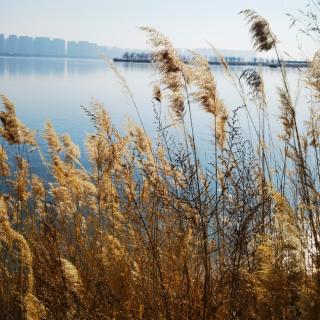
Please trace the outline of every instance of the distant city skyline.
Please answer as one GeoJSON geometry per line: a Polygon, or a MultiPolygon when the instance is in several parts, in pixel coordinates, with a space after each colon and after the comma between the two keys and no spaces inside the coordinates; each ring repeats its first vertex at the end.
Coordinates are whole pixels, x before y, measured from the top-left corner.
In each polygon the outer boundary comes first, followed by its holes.
{"type": "Polygon", "coordinates": [[[252,48],[248,31],[248,27],[238,12],[243,9],[252,8],[269,20],[273,30],[277,35],[280,41],[279,45],[282,50],[295,57],[308,57],[314,52],[316,45],[309,39],[295,29],[289,29],[290,21],[286,13],[297,14],[297,10],[305,7],[307,0],[271,0],[267,1],[245,0],[234,1],[228,0],[222,2],[215,0],[168,0],[156,1],[139,0],[135,2],[127,0],[119,2],[107,0],[86,0],[51,1],[29,0],[25,3],[18,0],[5,1],[1,6],[0,19],[0,32],[7,35],[14,34],[36,37],[45,37],[82,41],[87,41],[107,46],[143,50],[147,48],[145,35],[137,28],[141,26],[152,26],[169,37],[177,48],[202,48],[207,47],[206,41],[210,41],[218,48],[238,50],[248,50],[252,48]]]}
{"type": "Polygon", "coordinates": [[[125,49],[117,48],[110,48],[106,46],[100,46],[95,43],[87,41],[66,41],[63,39],[44,37],[32,37],[24,35],[23,36],[14,34],[6,35],[0,33],[0,55],[19,56],[30,56],[63,57],[94,58],[98,58],[101,54],[105,54],[111,58],[121,56],[125,51],[125,49]]]}
{"type": "MultiPolygon", "coordinates": [[[[121,58],[124,54],[136,56],[150,56],[151,50],[133,49],[103,46],[87,41],[66,41],[63,39],[44,37],[32,37],[24,35],[17,35],[13,34],[9,35],[0,34],[0,55],[19,56],[31,56],[64,57],[91,58],[99,58],[103,54],[110,58],[121,58]]],[[[245,61],[250,61],[256,58],[256,54],[254,51],[228,50],[221,49],[220,53],[225,56],[227,61],[232,61],[238,59],[245,61]]],[[[197,48],[197,51],[209,59],[214,59],[215,54],[211,49],[197,48]]],[[[179,54],[186,59],[190,54],[189,50],[177,48],[179,54]]]]}

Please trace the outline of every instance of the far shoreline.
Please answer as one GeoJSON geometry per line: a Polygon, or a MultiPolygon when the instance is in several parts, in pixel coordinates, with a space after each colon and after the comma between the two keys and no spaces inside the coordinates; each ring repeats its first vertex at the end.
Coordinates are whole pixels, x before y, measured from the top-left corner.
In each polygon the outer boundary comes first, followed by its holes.
{"type": "MultiPolygon", "coordinates": [[[[1,54],[0,58],[29,58],[62,59],[68,59],[72,60],[76,59],[87,60],[103,60],[103,57],[94,57],[74,56],[70,56],[66,55],[62,56],[36,55],[19,55],[1,54]]],[[[226,63],[230,66],[249,66],[258,67],[260,66],[265,67],[276,68],[280,67],[279,63],[274,63],[263,61],[239,61],[241,62],[234,61],[230,61],[226,63]]],[[[311,63],[307,61],[297,61],[291,60],[293,61],[280,61],[283,66],[291,68],[307,68],[311,63]]],[[[148,64],[152,63],[152,59],[132,59],[116,58],[111,59],[115,62],[134,63],[148,64]]],[[[221,65],[220,61],[207,61],[211,65],[221,65]]],[[[186,60],[185,63],[189,63],[186,60]]]]}

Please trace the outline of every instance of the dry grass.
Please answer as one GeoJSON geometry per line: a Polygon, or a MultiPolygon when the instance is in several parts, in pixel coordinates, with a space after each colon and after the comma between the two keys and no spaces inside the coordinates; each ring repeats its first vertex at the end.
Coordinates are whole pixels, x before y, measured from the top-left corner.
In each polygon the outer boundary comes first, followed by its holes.
{"type": "MultiPolygon", "coordinates": [[[[86,151],[91,164],[88,170],[81,165],[80,151],[68,135],[58,136],[51,124],[47,122],[43,136],[48,146],[48,159],[44,159],[52,180],[44,182],[30,170],[28,153],[37,147],[35,136],[16,116],[14,105],[6,97],[2,96],[0,163],[1,192],[0,197],[0,319],[262,319],[319,319],[320,293],[319,198],[320,176],[319,166],[320,128],[318,103],[319,91],[319,58],[315,58],[307,73],[314,103],[306,129],[306,136],[301,135],[296,120],[296,114],[283,72],[283,87],[279,89],[280,115],[283,131],[281,142],[283,161],[279,162],[271,143],[266,147],[269,134],[267,108],[262,73],[248,70],[240,76],[241,81],[225,66],[227,72],[232,78],[245,105],[229,113],[219,97],[214,77],[205,59],[195,53],[191,64],[183,64],[170,41],[153,29],[144,27],[155,50],[154,60],[161,77],[154,89],[153,100],[155,109],[160,110],[163,102],[168,101],[174,119],[183,130],[183,144],[177,144],[156,110],[158,141],[152,143],[142,125],[130,125],[125,135],[120,135],[113,125],[106,110],[98,103],[84,109],[95,125],[95,131],[86,138],[86,151]],[[212,168],[202,167],[198,157],[192,122],[192,110],[199,105],[212,119],[214,136],[212,168]],[[243,87],[248,86],[249,99],[257,108],[259,124],[251,123],[258,146],[243,137],[237,120],[239,112],[249,112],[243,87]],[[185,116],[190,118],[191,127],[186,125],[185,116]]],[[[243,11],[250,23],[255,47],[259,50],[276,49],[276,40],[265,20],[252,11],[243,11]]],[[[114,70],[138,111],[129,88],[119,73],[114,70]]]]}

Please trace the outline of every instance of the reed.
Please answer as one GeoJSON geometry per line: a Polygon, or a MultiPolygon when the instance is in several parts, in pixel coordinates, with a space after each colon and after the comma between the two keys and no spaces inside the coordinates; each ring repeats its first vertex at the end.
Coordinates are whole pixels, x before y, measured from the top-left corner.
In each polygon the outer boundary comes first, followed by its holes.
{"type": "MultiPolygon", "coordinates": [[[[268,104],[264,90],[263,70],[247,70],[238,76],[222,61],[226,72],[235,86],[243,103],[241,107],[226,106],[220,98],[214,75],[205,58],[194,52],[190,64],[183,62],[168,39],[153,28],[142,28],[154,50],[154,64],[161,78],[153,87],[153,103],[157,125],[157,139],[152,141],[147,135],[139,109],[125,80],[112,64],[112,69],[138,114],[140,123],[129,122],[125,134],[118,133],[104,107],[96,101],[83,109],[94,125],[94,131],[86,138],[84,151],[91,165],[82,166],[80,150],[68,135],[59,136],[50,122],[46,122],[43,137],[47,145],[46,158],[39,149],[35,134],[17,118],[14,105],[7,97],[1,96],[2,104],[0,134],[2,141],[0,148],[0,309],[1,319],[263,319],[318,319],[320,312],[320,236],[319,194],[320,182],[319,159],[320,136],[319,109],[319,58],[317,53],[306,74],[306,82],[313,101],[309,119],[303,128],[298,125],[293,99],[288,88],[285,69],[282,65],[282,85],[279,89],[279,120],[282,126],[281,139],[275,147],[269,123],[268,104]],[[206,165],[199,158],[199,147],[193,121],[193,111],[200,107],[212,120],[212,161],[206,165]],[[32,171],[29,154],[38,150],[51,179],[44,181],[32,171]],[[253,137],[245,135],[239,122],[240,113],[246,113],[253,137]],[[167,124],[162,117],[166,105],[172,117],[167,124]],[[183,143],[178,143],[175,135],[181,133],[183,143]],[[258,124],[248,116],[257,113],[258,124]],[[173,136],[172,126],[178,127],[173,136]]],[[[249,23],[254,47],[259,51],[278,50],[277,41],[267,21],[252,10],[244,10],[243,14],[249,23]]]]}

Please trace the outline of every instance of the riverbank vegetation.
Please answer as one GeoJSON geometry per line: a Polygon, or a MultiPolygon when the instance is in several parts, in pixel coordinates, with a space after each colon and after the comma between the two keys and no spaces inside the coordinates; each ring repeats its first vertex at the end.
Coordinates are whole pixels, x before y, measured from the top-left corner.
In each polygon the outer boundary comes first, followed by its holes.
{"type": "MultiPolygon", "coordinates": [[[[168,39],[152,28],[143,28],[154,51],[153,59],[161,80],[154,87],[152,104],[155,110],[156,136],[152,141],[147,135],[139,111],[129,87],[113,65],[114,72],[139,115],[140,123],[129,125],[125,134],[120,134],[113,125],[106,110],[98,102],[83,108],[96,130],[87,137],[85,154],[91,162],[88,169],[81,164],[80,150],[67,135],[58,135],[50,122],[46,123],[43,138],[47,145],[47,153],[40,149],[35,134],[17,118],[13,103],[2,95],[0,163],[0,311],[1,319],[179,319],[294,319],[317,320],[320,314],[320,218],[319,206],[320,168],[320,118],[319,114],[320,78],[320,57],[317,53],[310,67],[305,73],[306,85],[310,90],[310,118],[303,128],[298,126],[294,101],[289,89],[285,68],[281,66],[282,85],[278,89],[282,132],[277,142],[272,139],[262,72],[257,69],[248,69],[237,76],[220,56],[223,67],[236,88],[243,103],[239,106],[225,106],[217,91],[215,79],[206,59],[195,53],[190,64],[183,63],[168,39]],[[195,108],[201,108],[212,121],[212,153],[212,160],[206,165],[200,159],[192,115],[195,108]],[[31,151],[39,153],[51,179],[44,181],[35,173],[29,160],[31,151]],[[240,127],[239,114],[246,114],[253,139],[249,138],[240,127]],[[166,124],[162,115],[168,110],[171,114],[171,122],[166,124]],[[172,134],[172,122],[176,126],[181,139],[172,134]],[[255,111],[258,120],[253,122],[252,115],[255,111]]],[[[247,10],[241,13],[249,23],[254,46],[259,51],[274,50],[279,57],[278,42],[266,20],[253,11],[247,10]]]]}

